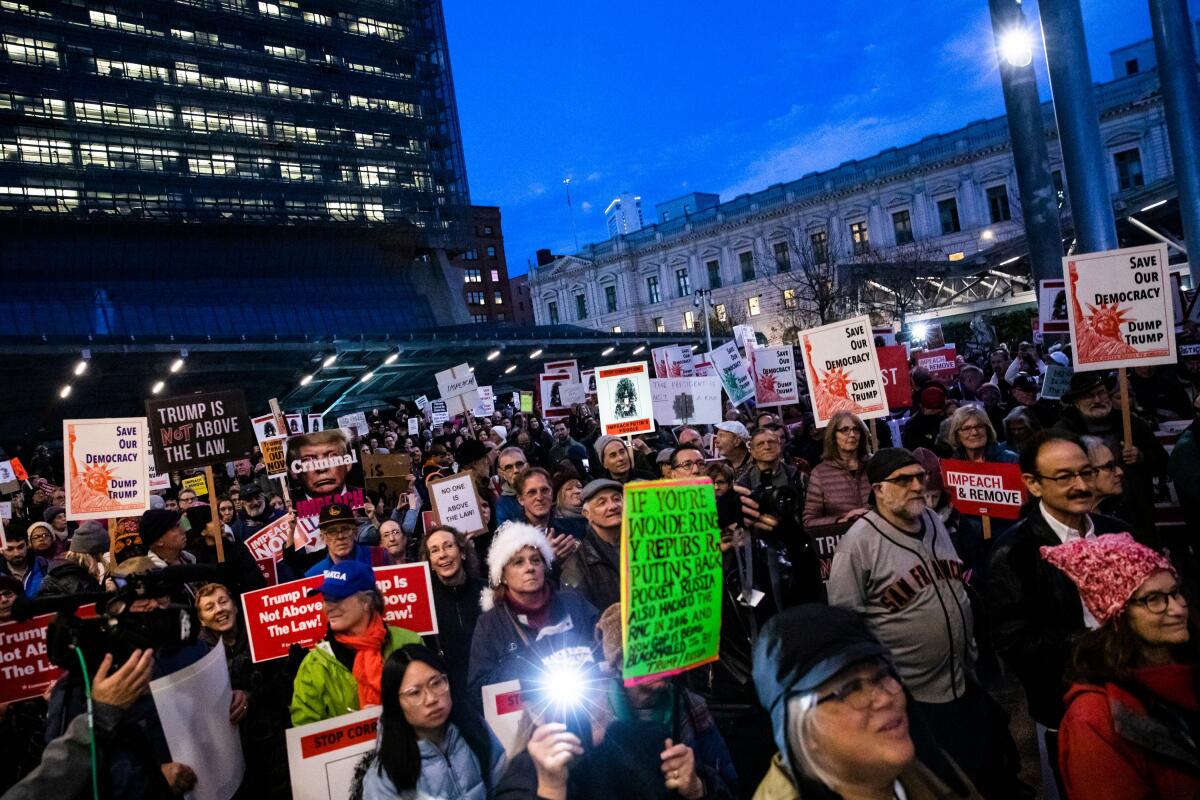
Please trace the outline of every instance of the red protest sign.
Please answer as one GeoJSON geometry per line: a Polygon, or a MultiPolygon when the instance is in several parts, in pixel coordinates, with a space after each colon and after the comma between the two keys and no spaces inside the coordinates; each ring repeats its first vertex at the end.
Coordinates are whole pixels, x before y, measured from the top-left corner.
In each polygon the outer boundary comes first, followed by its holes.
{"type": "Polygon", "coordinates": [[[282,556],[282,552],[288,541],[290,526],[287,515],[271,522],[247,538],[244,543],[255,560],[279,560],[282,556]]]}
{"type": "Polygon", "coordinates": [[[949,493],[952,505],[962,513],[1008,519],[1019,519],[1019,510],[1027,497],[1019,466],[1015,464],[983,463],[944,459],[941,463],[943,483],[949,493]]]}
{"type": "Polygon", "coordinates": [[[45,614],[28,620],[0,623],[0,704],[8,703],[38,697],[62,675],[63,671],[48,660],[46,653],[46,641],[48,625],[54,619],[54,614],[45,614]]]}
{"type": "Polygon", "coordinates": [[[912,402],[912,392],[908,356],[906,348],[902,345],[895,345],[876,348],[889,408],[894,409],[911,407],[912,402]]]}
{"type": "Polygon", "coordinates": [[[923,367],[928,370],[933,379],[941,381],[947,381],[952,379],[957,375],[958,369],[956,361],[956,349],[954,344],[940,348],[917,353],[915,357],[917,367],[923,367]]]}
{"type": "Polygon", "coordinates": [[[14,473],[19,481],[28,481],[28,473],[18,458],[14,457],[10,462],[13,473],[14,473]]]}
{"type": "Polygon", "coordinates": [[[438,634],[436,615],[433,605],[431,577],[427,561],[379,568],[374,569],[377,585],[384,599],[385,611],[385,620],[388,624],[407,629],[422,635],[438,634]]]}
{"type": "Polygon", "coordinates": [[[256,559],[255,562],[262,574],[268,586],[272,586],[278,584],[278,565],[275,559],[256,559]]]}

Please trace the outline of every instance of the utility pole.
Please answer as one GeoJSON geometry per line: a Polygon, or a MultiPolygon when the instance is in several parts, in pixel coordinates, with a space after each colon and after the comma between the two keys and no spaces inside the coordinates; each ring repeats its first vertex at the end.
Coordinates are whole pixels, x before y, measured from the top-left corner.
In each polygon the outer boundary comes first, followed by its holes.
{"type": "Polygon", "coordinates": [[[575,252],[579,253],[579,243],[576,225],[575,215],[573,205],[571,200],[570,187],[571,177],[563,180],[566,191],[566,195],[574,241],[575,248],[575,252]]]}
{"type": "Polygon", "coordinates": [[[709,316],[710,312],[711,290],[705,289],[699,289],[694,292],[694,307],[701,307],[704,319],[705,334],[708,352],[712,352],[712,346],[710,324],[709,316]]]}

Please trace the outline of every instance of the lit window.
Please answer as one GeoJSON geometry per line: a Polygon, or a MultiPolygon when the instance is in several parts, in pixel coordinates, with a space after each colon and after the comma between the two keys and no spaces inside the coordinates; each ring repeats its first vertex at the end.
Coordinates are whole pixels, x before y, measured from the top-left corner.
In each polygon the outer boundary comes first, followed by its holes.
{"type": "Polygon", "coordinates": [[[79,190],[47,187],[0,186],[0,210],[12,210],[18,208],[27,208],[32,211],[65,213],[73,210],[79,206],[79,190]]]}
{"type": "Polygon", "coordinates": [[[180,113],[185,127],[196,132],[220,132],[246,134],[258,137],[265,137],[267,132],[266,122],[261,116],[252,114],[232,114],[193,107],[183,107],[180,113]]]}
{"type": "Polygon", "coordinates": [[[0,110],[11,110],[28,116],[60,119],[66,117],[66,105],[63,100],[52,98],[34,97],[13,93],[0,91],[0,110]]]}
{"type": "Polygon", "coordinates": [[[482,277],[479,269],[465,269],[465,283],[478,283],[482,282],[482,277]]]}
{"type": "Polygon", "coordinates": [[[278,4],[259,1],[257,5],[259,13],[268,16],[278,17],[282,16],[282,10],[278,4]]]}
{"type": "Polygon", "coordinates": [[[783,289],[783,303],[785,308],[790,309],[794,309],[797,307],[796,292],[795,288],[783,289]]]}
{"type": "Polygon", "coordinates": [[[279,138],[292,141],[311,142],[318,142],[318,133],[316,128],[307,126],[300,126],[290,122],[285,122],[277,121],[274,126],[275,135],[279,138]]]}
{"type": "Polygon", "coordinates": [[[664,320],[662,317],[657,317],[652,319],[652,324],[656,332],[661,333],[665,333],[666,331],[664,320]]]}
{"type": "Polygon", "coordinates": [[[501,290],[495,290],[493,293],[493,305],[503,305],[503,294],[501,290]]]}
{"type": "Polygon", "coordinates": [[[235,156],[228,154],[212,154],[208,156],[188,157],[188,170],[194,174],[210,176],[223,176],[236,174],[237,166],[235,156]]]}
{"type": "Polygon", "coordinates": [[[467,303],[473,305],[484,305],[486,301],[484,291],[470,291],[466,293],[467,303]]]}
{"type": "Polygon", "coordinates": [[[23,37],[11,34],[4,34],[3,39],[5,52],[9,60],[15,63],[19,63],[42,66],[60,67],[60,60],[54,42],[28,37],[23,37]]]}
{"type": "Polygon", "coordinates": [[[683,331],[688,332],[693,331],[695,326],[695,316],[693,311],[688,310],[684,312],[683,327],[683,331]]]}
{"type": "Polygon", "coordinates": [[[493,259],[497,257],[497,251],[496,247],[492,246],[487,246],[486,250],[488,258],[493,259]]]}
{"type": "Polygon", "coordinates": [[[19,160],[29,163],[58,164],[73,164],[70,142],[64,140],[28,137],[20,137],[15,142],[0,142],[0,160],[19,160]]]}
{"type": "Polygon", "coordinates": [[[169,73],[167,67],[143,64],[136,62],[106,59],[97,57],[95,61],[97,74],[115,77],[124,77],[139,80],[169,82],[169,73]]]}
{"type": "Polygon", "coordinates": [[[281,46],[277,45],[263,44],[264,50],[269,54],[275,57],[303,61],[307,59],[306,51],[302,48],[289,45],[281,46]]]}
{"type": "Polygon", "coordinates": [[[855,255],[863,255],[867,253],[869,249],[869,240],[867,224],[865,221],[858,221],[850,224],[849,228],[851,236],[853,253],[855,255]]]}
{"type": "Polygon", "coordinates": [[[396,172],[394,167],[373,165],[364,165],[359,167],[359,179],[362,185],[371,187],[376,186],[386,186],[396,183],[396,172]]]}
{"type": "Polygon", "coordinates": [[[421,117],[419,107],[412,103],[391,99],[354,95],[349,95],[348,101],[351,108],[360,108],[379,111],[388,111],[409,116],[421,117]]]}
{"type": "Polygon", "coordinates": [[[263,93],[263,85],[261,81],[246,79],[228,76],[225,79],[225,86],[230,91],[246,94],[259,94],[263,93]]]}
{"type": "Polygon", "coordinates": [[[622,329],[620,325],[614,325],[611,329],[613,333],[621,333],[622,329]]]}
{"type": "Polygon", "coordinates": [[[332,21],[331,17],[318,13],[305,11],[307,12],[303,12],[303,20],[308,23],[326,26],[332,26],[332,21]]]}
{"type": "Polygon", "coordinates": [[[405,37],[405,30],[403,26],[396,23],[377,20],[369,17],[359,17],[344,13],[340,15],[349,33],[361,35],[374,35],[397,42],[405,37]]]}
{"type": "Polygon", "coordinates": [[[760,302],[760,298],[757,296],[748,297],[748,310],[750,316],[757,316],[761,313],[760,302]]]}
{"type": "Polygon", "coordinates": [[[179,170],[180,152],[144,145],[124,145],[93,142],[80,143],[81,164],[86,167],[95,166],[113,169],[156,171],[179,170]]]}
{"type": "Polygon", "coordinates": [[[491,282],[495,283],[499,283],[500,279],[499,271],[494,269],[490,271],[491,282]]]}

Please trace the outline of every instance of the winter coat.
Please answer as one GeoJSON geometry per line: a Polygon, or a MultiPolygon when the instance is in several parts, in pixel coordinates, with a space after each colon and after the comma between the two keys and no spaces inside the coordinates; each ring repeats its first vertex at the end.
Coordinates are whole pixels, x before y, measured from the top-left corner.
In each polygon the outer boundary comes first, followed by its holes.
{"type": "Polygon", "coordinates": [[[836,524],[840,516],[853,509],[866,507],[871,491],[871,485],[866,475],[865,464],[860,464],[858,469],[852,473],[844,463],[836,460],[824,460],[815,466],[810,474],[802,521],[806,528],[836,524]]]}
{"type": "MultiPolygon", "coordinates": [[[[444,741],[440,747],[425,739],[418,739],[421,767],[415,794],[404,793],[404,800],[487,800],[490,794],[484,782],[478,758],[453,723],[447,723],[444,741]]],[[[368,756],[363,773],[361,800],[398,800],[402,796],[385,771],[378,768],[378,749],[368,756]]],[[[505,754],[499,743],[488,729],[491,746],[491,782],[494,787],[505,768],[505,754]]]]}
{"type": "MultiPolygon", "coordinates": [[[[385,548],[356,544],[349,560],[353,560],[366,564],[372,568],[392,565],[392,560],[385,548]]],[[[318,577],[323,575],[324,571],[331,568],[334,564],[332,558],[327,555],[304,571],[305,577],[318,577]]],[[[285,549],[285,554],[291,549],[285,549]]]]}
{"type": "Polygon", "coordinates": [[[576,551],[564,561],[560,577],[561,585],[579,591],[597,610],[602,611],[620,600],[619,544],[615,546],[604,542],[589,524],[588,530],[576,551]]]}
{"type": "Polygon", "coordinates": [[[70,559],[58,558],[49,563],[47,572],[38,590],[38,597],[53,597],[92,593],[102,591],[102,587],[87,569],[70,559]]]}
{"type": "MultiPolygon", "coordinates": [[[[1057,728],[1063,712],[1064,671],[1077,636],[1085,631],[1082,603],[1076,587],[1066,575],[1043,559],[1039,551],[1040,546],[1055,546],[1062,543],[1035,504],[1021,521],[1002,536],[994,546],[981,587],[982,598],[989,613],[993,642],[997,653],[1024,686],[1031,717],[1048,728],[1057,728]]],[[[1125,531],[1130,527],[1121,521],[1098,515],[1090,515],[1096,536],[1125,531]]]]}
{"type": "Polygon", "coordinates": [[[502,524],[509,521],[522,521],[524,518],[524,510],[520,505],[515,494],[510,494],[502,492],[495,505],[495,513],[497,524],[502,524]]]}
{"type": "MultiPolygon", "coordinates": [[[[294,680],[290,712],[293,727],[326,719],[359,710],[358,689],[352,670],[355,653],[352,649],[338,643],[330,630],[325,639],[305,655],[294,680]]],[[[389,636],[384,642],[381,652],[385,659],[395,650],[409,644],[421,644],[418,634],[398,627],[388,626],[389,636]]]]}
{"type": "Polygon", "coordinates": [[[940,440],[939,435],[942,423],[947,419],[944,415],[926,415],[918,411],[904,422],[901,440],[903,447],[911,451],[921,447],[929,449],[942,458],[948,457],[950,453],[950,448],[940,440]]]}
{"type": "Polygon", "coordinates": [[[1200,707],[1197,698],[1195,667],[1188,665],[1172,665],[1137,669],[1132,686],[1074,684],[1066,695],[1067,708],[1058,734],[1059,764],[1067,797],[1091,800],[1141,800],[1200,797],[1200,751],[1195,743],[1196,730],[1180,726],[1172,716],[1181,711],[1195,724],[1200,707]],[[1159,713],[1150,713],[1146,700],[1151,699],[1159,713]]]}
{"type": "MultiPolygon", "coordinates": [[[[432,579],[434,605],[438,622],[438,633],[427,638],[431,646],[441,653],[448,667],[448,675],[451,686],[451,695],[455,702],[463,702],[466,697],[468,669],[472,639],[478,620],[482,613],[479,604],[480,593],[484,588],[483,580],[468,578],[461,584],[453,586],[445,584],[435,575],[432,579]]],[[[474,705],[478,711],[479,699],[475,698],[474,705]]]]}
{"type": "MultiPolygon", "coordinates": [[[[955,789],[918,759],[910,764],[897,779],[904,788],[908,800],[981,800],[980,796],[953,762],[949,763],[961,785],[955,789]]],[[[803,781],[803,790],[798,788],[781,761],[781,757],[777,754],[773,760],[770,768],[753,796],[753,800],[838,800],[838,796],[825,787],[808,780],[803,781]]]]}
{"type": "MultiPolygon", "coordinates": [[[[36,596],[48,571],[49,563],[45,558],[30,553],[27,558],[28,567],[22,582],[24,586],[26,598],[32,598],[36,596]]],[[[11,570],[4,559],[0,557],[0,574],[12,575],[11,570]]]]}
{"type": "Polygon", "coordinates": [[[1200,419],[1196,419],[1178,439],[1169,457],[1169,473],[1177,492],[1188,530],[1193,531],[1200,529],[1200,470],[1200,419]]]}

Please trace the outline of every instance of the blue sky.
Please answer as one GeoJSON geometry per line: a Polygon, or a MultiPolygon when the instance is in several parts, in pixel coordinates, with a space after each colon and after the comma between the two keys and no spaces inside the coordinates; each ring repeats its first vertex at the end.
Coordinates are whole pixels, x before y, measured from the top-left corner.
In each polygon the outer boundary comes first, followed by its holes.
{"type": "MultiPolygon", "coordinates": [[[[514,2],[444,1],[472,201],[501,207],[510,275],[522,274],[539,246],[570,253],[575,248],[562,180],[569,176],[580,244],[607,238],[602,210],[622,190],[641,194],[648,222],[655,204],[692,191],[718,192],[723,200],[980,119],[1003,114],[1003,102],[993,57],[986,0],[821,0],[757,0],[742,7],[714,0],[635,2],[628,0],[528,0],[514,2]]],[[[1111,78],[1108,50],[1151,36],[1146,0],[1089,0],[1083,4],[1094,80],[1111,78]]],[[[1040,89],[1049,95],[1044,69],[1040,89]]]]}

